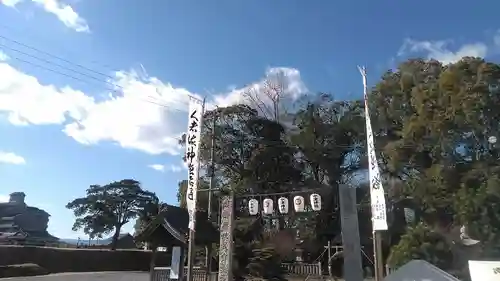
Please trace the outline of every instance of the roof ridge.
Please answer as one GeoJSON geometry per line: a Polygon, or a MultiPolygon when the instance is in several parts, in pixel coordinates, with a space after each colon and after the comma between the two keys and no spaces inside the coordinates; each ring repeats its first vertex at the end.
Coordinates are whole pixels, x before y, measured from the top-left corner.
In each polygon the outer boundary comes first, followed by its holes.
{"type": "Polygon", "coordinates": [[[445,277],[449,279],[454,281],[459,280],[459,279],[451,274],[431,263],[424,260],[422,260],[418,259],[420,260],[415,260],[413,261],[417,261],[423,264],[431,270],[437,273],[443,274],[444,276],[445,277]]]}

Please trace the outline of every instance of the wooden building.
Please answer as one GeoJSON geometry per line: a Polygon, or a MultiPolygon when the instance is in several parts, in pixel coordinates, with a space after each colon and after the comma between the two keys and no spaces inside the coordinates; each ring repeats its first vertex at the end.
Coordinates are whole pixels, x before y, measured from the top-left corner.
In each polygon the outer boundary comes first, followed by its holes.
{"type": "MultiPolygon", "coordinates": [[[[166,248],[170,253],[173,246],[179,246],[183,249],[182,253],[187,252],[189,231],[188,226],[189,217],[187,210],[176,206],[167,205],[152,221],[143,228],[140,232],[136,233],[135,240],[138,243],[147,243],[153,250],[153,255],[150,266],[151,273],[154,269],[156,256],[155,253],[158,247],[166,248]]],[[[196,212],[196,231],[195,242],[196,246],[201,246],[210,245],[219,241],[219,232],[216,226],[208,220],[206,212],[196,212]]]]}

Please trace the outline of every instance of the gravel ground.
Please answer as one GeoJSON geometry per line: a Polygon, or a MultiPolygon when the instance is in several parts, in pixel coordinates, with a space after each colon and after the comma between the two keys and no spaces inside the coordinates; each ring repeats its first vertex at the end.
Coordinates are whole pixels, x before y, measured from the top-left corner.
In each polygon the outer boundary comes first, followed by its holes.
{"type": "Polygon", "coordinates": [[[5,281],[9,280],[16,281],[149,281],[149,274],[144,272],[93,272],[91,273],[70,273],[52,274],[43,276],[25,277],[0,278],[0,280],[5,281]]]}

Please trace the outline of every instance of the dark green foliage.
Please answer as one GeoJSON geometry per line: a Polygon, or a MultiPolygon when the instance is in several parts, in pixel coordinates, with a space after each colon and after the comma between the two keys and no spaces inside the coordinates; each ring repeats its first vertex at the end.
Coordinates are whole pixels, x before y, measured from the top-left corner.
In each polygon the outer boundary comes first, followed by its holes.
{"type": "Polygon", "coordinates": [[[134,230],[136,234],[138,233],[159,215],[161,210],[165,208],[166,208],[167,204],[159,201],[158,198],[153,198],[153,200],[149,202],[140,210],[139,215],[136,220],[134,227],[134,230]]]}
{"type": "Polygon", "coordinates": [[[234,267],[233,274],[236,278],[240,280],[244,279],[244,276],[248,274],[247,266],[252,256],[252,250],[255,246],[257,242],[256,241],[262,240],[263,226],[263,221],[259,218],[255,219],[251,218],[240,218],[235,221],[236,225],[234,232],[234,250],[233,254],[234,258],[234,267]]]}
{"type": "Polygon", "coordinates": [[[284,273],[281,267],[282,258],[275,250],[271,241],[264,234],[264,228],[262,218],[249,218],[247,219],[237,219],[234,235],[234,253],[233,274],[236,280],[243,280],[248,276],[257,277],[265,279],[273,279],[282,280],[284,273]]]}
{"type": "Polygon", "coordinates": [[[266,247],[260,248],[261,247],[252,249],[252,254],[250,258],[247,266],[248,274],[253,277],[259,277],[266,280],[283,280],[284,270],[281,266],[281,259],[279,255],[275,253],[274,248],[270,247],[266,247]]]}
{"type": "Polygon", "coordinates": [[[393,268],[396,269],[414,259],[425,260],[441,268],[450,269],[453,258],[450,245],[446,241],[441,235],[423,223],[419,223],[413,227],[409,227],[406,233],[402,236],[400,241],[397,245],[393,246],[387,263],[393,268]]]}
{"type": "Polygon", "coordinates": [[[500,196],[497,192],[499,189],[499,182],[497,176],[490,176],[490,178],[486,179],[476,188],[467,188],[465,184],[457,191],[454,197],[454,207],[457,211],[456,216],[457,220],[468,222],[468,228],[470,235],[481,241],[484,250],[483,257],[493,259],[500,257],[500,196]]]}
{"type": "Polygon", "coordinates": [[[86,196],[73,200],[66,205],[66,208],[73,210],[75,216],[77,217],[73,226],[73,230],[81,229],[92,238],[101,237],[114,231],[112,249],[115,249],[117,240],[120,233],[121,227],[133,219],[137,218],[145,208],[149,208],[159,200],[154,193],[142,189],[140,183],[134,180],[127,179],[115,182],[104,185],[91,185],[86,191],[86,196]]]}
{"type": "MultiPolygon", "coordinates": [[[[410,60],[401,64],[396,72],[387,72],[374,88],[370,97],[372,117],[377,134],[376,144],[384,162],[383,169],[385,173],[403,181],[391,198],[403,207],[411,207],[415,209],[419,219],[427,225],[413,230],[425,231],[430,235],[436,231],[446,238],[449,248],[458,247],[450,241],[459,241],[459,234],[452,231],[463,225],[468,226],[470,236],[480,240],[484,250],[478,257],[498,257],[498,250],[500,223],[497,215],[499,210],[498,181],[500,169],[498,154],[498,144],[490,144],[487,139],[491,136],[499,137],[500,111],[495,109],[500,107],[500,97],[495,90],[500,80],[500,66],[477,58],[465,58],[458,62],[445,66],[436,61],[410,60]]],[[[440,256],[424,256],[442,267],[451,266],[449,261],[440,260],[440,256]]],[[[413,239],[419,244],[418,231],[415,235],[403,236],[398,246],[394,250],[413,239]]],[[[426,249],[425,253],[438,253],[439,249],[426,249]]],[[[453,257],[453,261],[457,262],[465,258],[459,255],[453,257]]],[[[408,249],[399,252],[408,251],[408,255],[413,252],[408,249]]],[[[456,267],[467,266],[456,263],[456,267]]]]}

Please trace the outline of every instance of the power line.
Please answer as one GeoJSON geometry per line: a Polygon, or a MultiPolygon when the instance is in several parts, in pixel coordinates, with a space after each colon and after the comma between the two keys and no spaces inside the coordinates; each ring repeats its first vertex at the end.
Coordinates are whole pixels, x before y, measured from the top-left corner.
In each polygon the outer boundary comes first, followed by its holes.
{"type": "MultiPolygon", "coordinates": [[[[107,81],[71,68],[65,66],[43,58],[41,58],[35,55],[27,53],[15,48],[0,43],[0,46],[23,55],[30,57],[43,62],[47,64],[59,67],[66,70],[86,77],[98,82],[109,85],[115,88],[124,89],[121,85],[107,81]]],[[[116,78],[98,71],[93,70],[80,64],[72,62],[68,60],[40,49],[23,43],[0,34],[0,38],[5,40],[27,48],[65,62],[69,64],[86,70],[105,77],[110,79],[114,79],[116,78]]],[[[87,83],[87,81],[69,74],[45,67],[26,60],[24,60],[18,57],[14,57],[14,59],[57,74],[85,83],[87,83]]],[[[185,111],[162,104],[159,104],[160,100],[155,97],[148,96],[149,100],[147,102],[163,106],[164,107],[184,112],[185,111]]],[[[112,89],[106,88],[106,90],[116,93],[116,90],[112,89]]]]}
{"type": "MultiPolygon", "coordinates": [[[[94,76],[89,75],[85,73],[79,72],[64,66],[50,61],[45,59],[41,58],[35,56],[8,46],[4,45],[0,43],[0,47],[2,47],[18,53],[35,59],[46,63],[50,65],[54,65],[61,68],[71,72],[74,72],[78,74],[92,79],[96,81],[108,84],[115,87],[120,87],[107,81],[104,81],[94,76]]],[[[56,70],[50,70],[46,68],[45,69],[57,74],[63,75],[70,78],[75,79],[82,81],[84,81],[80,79],[75,77],[68,74],[63,73],[56,70]]],[[[15,59],[25,63],[30,63],[30,62],[27,61],[19,58],[20,57],[14,57],[15,59]]],[[[33,65],[37,64],[31,63],[33,65]]]]}
{"type": "MultiPolygon", "coordinates": [[[[25,45],[27,49],[28,48],[37,51],[37,50],[42,53],[46,53],[46,55],[59,59],[63,61],[67,61],[67,59],[65,59],[52,53],[47,52],[21,42],[19,40],[15,40],[10,38],[7,38],[4,34],[5,40],[15,43],[17,42],[19,46],[21,46],[25,45]]],[[[92,60],[88,60],[87,62],[97,65],[114,72],[117,70],[113,67],[100,61],[92,60]]],[[[0,28],[12,31],[17,34],[23,34],[25,30],[25,29],[14,28],[0,23],[0,28]]],[[[67,53],[65,54],[75,55],[74,53],[70,53],[67,49],[62,49],[67,53]]],[[[46,41],[47,37],[37,37],[37,40],[38,39],[46,41]]],[[[68,61],[68,63],[72,64],[76,64],[75,63],[68,61]]],[[[34,34],[35,37],[38,34],[34,34]]],[[[34,35],[30,35],[31,38],[34,35]]],[[[84,67],[85,68],[86,67],[82,65],[82,67],[84,67]]]]}
{"type": "Polygon", "coordinates": [[[69,64],[74,65],[78,67],[94,73],[98,74],[107,78],[113,79],[113,77],[107,74],[105,74],[101,72],[93,70],[82,65],[77,63],[72,62],[68,60],[45,51],[39,49],[28,45],[16,40],[12,39],[0,34],[0,38],[5,39],[3,40],[8,41],[20,46],[27,48],[46,55],[61,61],[63,61],[69,64]]]}
{"type": "MultiPolygon", "coordinates": [[[[121,86],[116,84],[109,81],[103,80],[94,76],[88,74],[65,66],[60,64],[53,61],[48,60],[6,45],[1,43],[0,46],[1,46],[10,50],[35,59],[46,63],[66,70],[105,84],[107,84],[115,88],[124,88],[121,86]]],[[[73,62],[51,53],[32,46],[26,44],[19,41],[0,34],[0,38],[18,45],[35,51],[46,55],[69,64],[88,71],[105,77],[109,79],[115,79],[115,77],[94,70],[77,63],[73,62]]],[[[39,67],[58,74],[78,80],[81,82],[85,82],[81,79],[79,79],[71,75],[65,74],[54,70],[50,70],[45,67],[37,66],[39,67]]],[[[29,61],[23,60],[19,58],[14,58],[25,63],[30,63],[29,61]]],[[[159,101],[156,97],[149,96],[149,98],[154,100],[159,101]]],[[[32,65],[36,65],[35,64],[31,62],[32,65]]]]}
{"type": "MultiPolygon", "coordinates": [[[[53,73],[67,77],[86,84],[90,84],[86,81],[71,75],[57,71],[41,65],[39,65],[29,61],[21,59],[17,57],[10,57],[12,58],[19,61],[33,66],[39,68],[46,70],[53,73]]],[[[148,97],[152,99],[153,100],[145,100],[147,99],[138,98],[138,100],[149,103],[153,104],[166,108],[181,112],[185,112],[186,110],[181,109],[169,106],[165,104],[158,103],[157,101],[154,101],[156,98],[150,96],[146,96],[148,97]]],[[[119,94],[123,94],[118,91],[113,89],[105,88],[105,90],[115,93],[119,94]]]]}
{"type": "MultiPolygon", "coordinates": [[[[74,75],[67,73],[42,65],[14,56],[8,56],[11,58],[16,60],[30,65],[53,73],[59,75],[75,80],[88,85],[92,84],[99,85],[96,83],[89,83],[89,81],[80,78],[74,75]]],[[[108,81],[104,81],[97,78],[81,72],[73,70],[52,62],[18,50],[12,49],[14,48],[6,47],[9,49],[15,51],[19,53],[36,59],[46,63],[46,64],[58,66],[62,68],[93,79],[94,80],[106,84],[112,85],[117,88],[124,89],[122,86],[111,83],[108,81]]],[[[181,112],[185,112],[186,110],[181,109],[170,106],[160,103],[160,100],[155,97],[149,96],[145,97],[149,99],[139,98],[139,100],[174,110],[181,112]]],[[[111,89],[108,87],[104,87],[105,91],[114,92],[112,93],[123,94],[115,89],[111,89]]],[[[5,45],[0,44],[0,48],[1,46],[5,47],[5,45]]]]}

